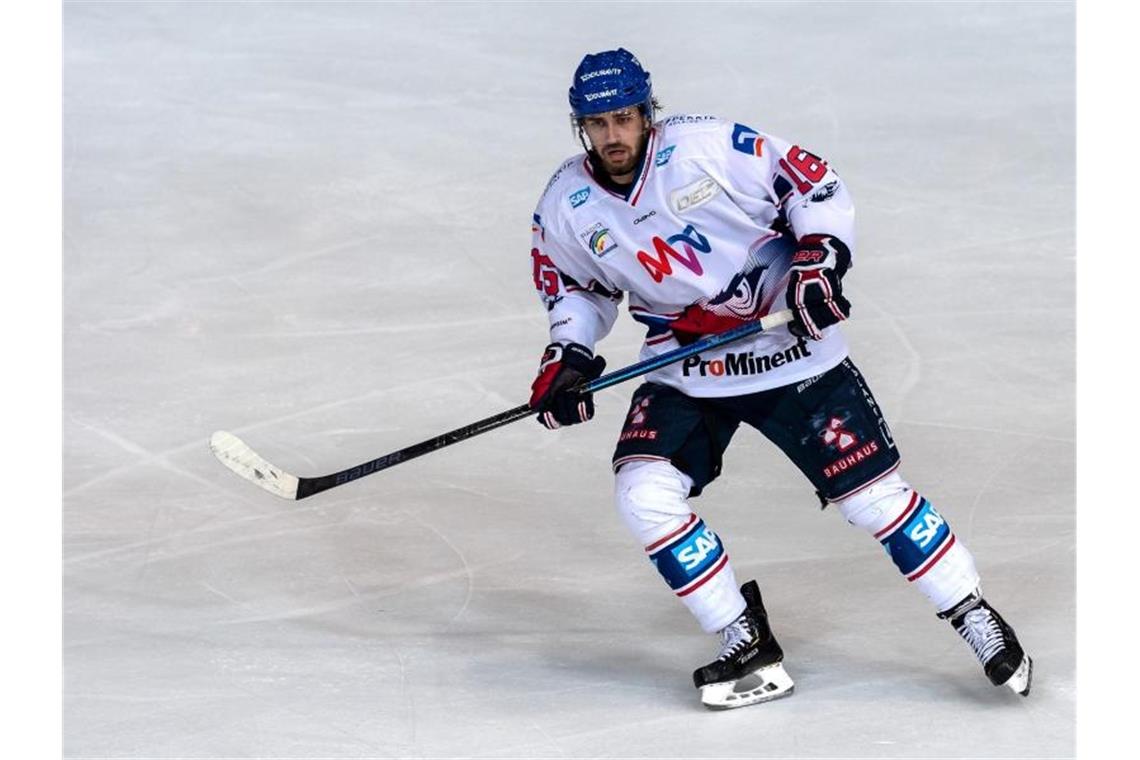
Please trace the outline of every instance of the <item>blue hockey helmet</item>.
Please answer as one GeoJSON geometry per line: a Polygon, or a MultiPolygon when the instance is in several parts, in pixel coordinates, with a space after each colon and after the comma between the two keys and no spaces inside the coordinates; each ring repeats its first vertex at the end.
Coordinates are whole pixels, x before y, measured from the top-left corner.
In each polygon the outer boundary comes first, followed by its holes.
{"type": "Polygon", "coordinates": [[[623,48],[586,55],[576,69],[568,94],[573,118],[576,120],[586,116],[612,111],[636,105],[651,119],[653,114],[651,77],[633,54],[623,48]]]}

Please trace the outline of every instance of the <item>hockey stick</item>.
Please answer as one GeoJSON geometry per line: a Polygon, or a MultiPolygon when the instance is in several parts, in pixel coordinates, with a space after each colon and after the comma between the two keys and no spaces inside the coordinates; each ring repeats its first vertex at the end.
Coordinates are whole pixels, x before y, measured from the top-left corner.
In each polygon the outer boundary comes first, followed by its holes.
{"type": "MultiPolygon", "coordinates": [[[[338,472],[311,478],[295,476],[271,464],[233,434],[225,431],[214,432],[210,440],[210,447],[216,457],[233,472],[277,496],[292,500],[299,500],[338,486],[535,414],[527,403],[514,408],[338,472]]],[[[783,310],[716,335],[709,336],[690,344],[601,376],[585,385],[583,390],[593,392],[615,385],[700,353],[784,324],[792,320],[791,311],[783,310]]]]}

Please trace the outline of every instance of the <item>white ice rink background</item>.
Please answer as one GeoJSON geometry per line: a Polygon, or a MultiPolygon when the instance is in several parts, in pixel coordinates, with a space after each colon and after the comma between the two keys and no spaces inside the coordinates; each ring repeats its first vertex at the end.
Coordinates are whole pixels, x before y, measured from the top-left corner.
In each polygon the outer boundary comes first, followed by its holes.
{"type": "MultiPolygon", "coordinates": [[[[374,757],[1071,757],[1074,751],[1074,11],[1069,4],[659,4],[69,3],[64,5],[64,750],[67,758],[374,757]],[[716,651],[657,576],[612,509],[609,459],[634,383],[600,393],[593,423],[552,433],[527,420],[296,504],[272,498],[222,469],[205,447],[211,431],[226,427],[286,469],[309,476],[337,470],[522,403],[546,339],[545,316],[530,283],[529,215],[552,170],[577,149],[567,120],[566,87],[581,54],[622,45],[638,53],[667,112],[712,112],[793,140],[828,158],[852,188],[859,222],[858,264],[845,282],[855,308],[846,332],[904,453],[903,474],[934,503],[977,557],[987,595],[1012,623],[1038,664],[1029,700],[989,686],[969,650],[902,579],[874,541],[819,504],[801,475],[753,430],[737,433],[722,476],[693,505],[724,538],[739,579],[758,578],[798,690],[790,699],[722,714],[700,708],[689,674],[716,651]]],[[[600,349],[614,368],[635,360],[642,332],[625,314],[600,349]]]]}

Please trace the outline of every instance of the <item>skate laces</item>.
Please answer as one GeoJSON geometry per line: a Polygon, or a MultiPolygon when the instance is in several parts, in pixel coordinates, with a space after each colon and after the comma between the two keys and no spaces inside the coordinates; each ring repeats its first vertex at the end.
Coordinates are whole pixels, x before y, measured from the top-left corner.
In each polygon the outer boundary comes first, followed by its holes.
{"type": "Polygon", "coordinates": [[[746,615],[742,616],[721,630],[721,648],[716,660],[727,660],[746,648],[757,638],[757,632],[755,627],[746,615]]]}
{"type": "Polygon", "coordinates": [[[981,662],[985,664],[1005,646],[1004,636],[995,617],[985,607],[977,607],[964,615],[962,626],[958,631],[971,647],[981,662]]]}

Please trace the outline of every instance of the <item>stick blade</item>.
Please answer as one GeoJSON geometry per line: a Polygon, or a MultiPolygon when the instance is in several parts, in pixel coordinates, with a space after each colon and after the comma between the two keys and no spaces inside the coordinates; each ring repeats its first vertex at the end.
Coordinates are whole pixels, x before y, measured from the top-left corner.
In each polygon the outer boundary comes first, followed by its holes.
{"type": "Polygon", "coordinates": [[[210,449],[220,462],[239,476],[282,498],[293,500],[297,498],[299,479],[275,466],[270,463],[254,451],[238,437],[226,431],[217,431],[210,438],[210,449]]]}

